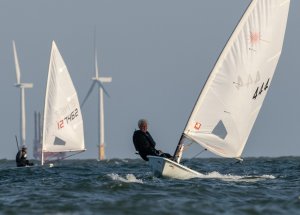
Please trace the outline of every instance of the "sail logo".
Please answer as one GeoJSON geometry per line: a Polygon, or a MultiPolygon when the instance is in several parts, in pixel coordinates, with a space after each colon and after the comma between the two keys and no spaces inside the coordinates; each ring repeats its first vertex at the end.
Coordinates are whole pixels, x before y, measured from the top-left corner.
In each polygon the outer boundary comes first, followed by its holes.
{"type": "Polygon", "coordinates": [[[253,31],[254,32],[250,32],[250,35],[248,39],[251,45],[251,47],[249,47],[249,50],[254,52],[258,51],[253,47],[258,47],[258,44],[261,42],[266,43],[270,43],[270,41],[263,38],[262,39],[261,32],[253,31]]]}
{"type": "Polygon", "coordinates": [[[200,129],[201,125],[201,124],[202,123],[196,122],[194,126],[195,129],[198,130],[200,129]]]}
{"type": "Polygon", "coordinates": [[[259,32],[250,32],[250,43],[253,45],[257,44],[261,39],[261,36],[259,32]]]}

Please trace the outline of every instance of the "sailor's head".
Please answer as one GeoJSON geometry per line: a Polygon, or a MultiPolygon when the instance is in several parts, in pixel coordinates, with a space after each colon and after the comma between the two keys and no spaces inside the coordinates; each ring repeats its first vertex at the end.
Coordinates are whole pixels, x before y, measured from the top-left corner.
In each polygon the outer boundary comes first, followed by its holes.
{"type": "Polygon", "coordinates": [[[27,149],[27,148],[24,144],[22,147],[22,151],[26,151],[27,149]]]}
{"type": "Polygon", "coordinates": [[[138,126],[141,131],[146,132],[147,132],[148,124],[147,120],[145,119],[140,119],[138,122],[138,126]]]}

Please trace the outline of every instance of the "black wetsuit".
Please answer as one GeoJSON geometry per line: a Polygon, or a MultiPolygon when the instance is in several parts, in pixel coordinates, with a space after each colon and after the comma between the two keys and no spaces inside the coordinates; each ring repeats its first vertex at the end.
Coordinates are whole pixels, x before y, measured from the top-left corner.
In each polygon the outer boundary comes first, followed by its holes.
{"type": "Polygon", "coordinates": [[[166,153],[160,153],[160,151],[156,150],[155,147],[156,144],[149,132],[143,132],[140,130],[136,130],[133,135],[133,141],[136,151],[138,151],[140,156],[146,161],[148,161],[147,155],[157,156],[161,156],[164,157],[171,158],[171,155],[166,153]]]}
{"type": "Polygon", "coordinates": [[[26,153],[22,153],[22,150],[19,150],[16,156],[16,161],[17,167],[32,166],[33,164],[34,163],[30,163],[26,158],[26,153]]]}

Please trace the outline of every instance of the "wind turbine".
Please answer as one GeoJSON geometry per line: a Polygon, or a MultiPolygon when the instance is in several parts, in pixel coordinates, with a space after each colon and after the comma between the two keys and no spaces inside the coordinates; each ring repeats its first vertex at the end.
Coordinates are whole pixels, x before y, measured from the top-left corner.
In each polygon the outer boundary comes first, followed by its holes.
{"type": "Polygon", "coordinates": [[[98,87],[99,100],[98,103],[99,110],[98,115],[98,128],[99,132],[98,135],[99,147],[98,156],[99,160],[104,160],[105,158],[105,150],[104,129],[104,104],[103,91],[109,98],[109,95],[103,86],[103,83],[109,83],[112,81],[112,77],[100,77],[99,74],[97,55],[96,44],[95,47],[95,77],[92,78],[93,82],[88,92],[81,105],[82,108],[83,106],[93,90],[94,86],[97,85],[98,87]]]}
{"type": "Polygon", "coordinates": [[[20,132],[21,138],[21,142],[22,146],[25,146],[26,144],[26,120],[25,101],[25,89],[28,88],[32,88],[34,84],[30,83],[21,83],[21,77],[20,68],[18,60],[17,52],[16,50],[15,41],[13,41],[14,63],[15,62],[16,75],[17,83],[13,86],[20,88],[20,92],[21,108],[21,113],[20,115],[21,119],[20,132]]]}

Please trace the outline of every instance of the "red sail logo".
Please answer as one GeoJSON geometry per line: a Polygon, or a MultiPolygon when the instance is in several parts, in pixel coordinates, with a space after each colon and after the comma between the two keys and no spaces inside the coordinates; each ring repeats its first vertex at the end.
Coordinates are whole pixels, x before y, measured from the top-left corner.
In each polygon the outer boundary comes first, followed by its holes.
{"type": "Polygon", "coordinates": [[[261,36],[259,32],[250,32],[250,43],[253,45],[258,44],[261,39],[261,36]]]}
{"type": "Polygon", "coordinates": [[[198,130],[200,129],[201,125],[201,124],[202,123],[196,122],[194,126],[195,129],[198,130]]]}

